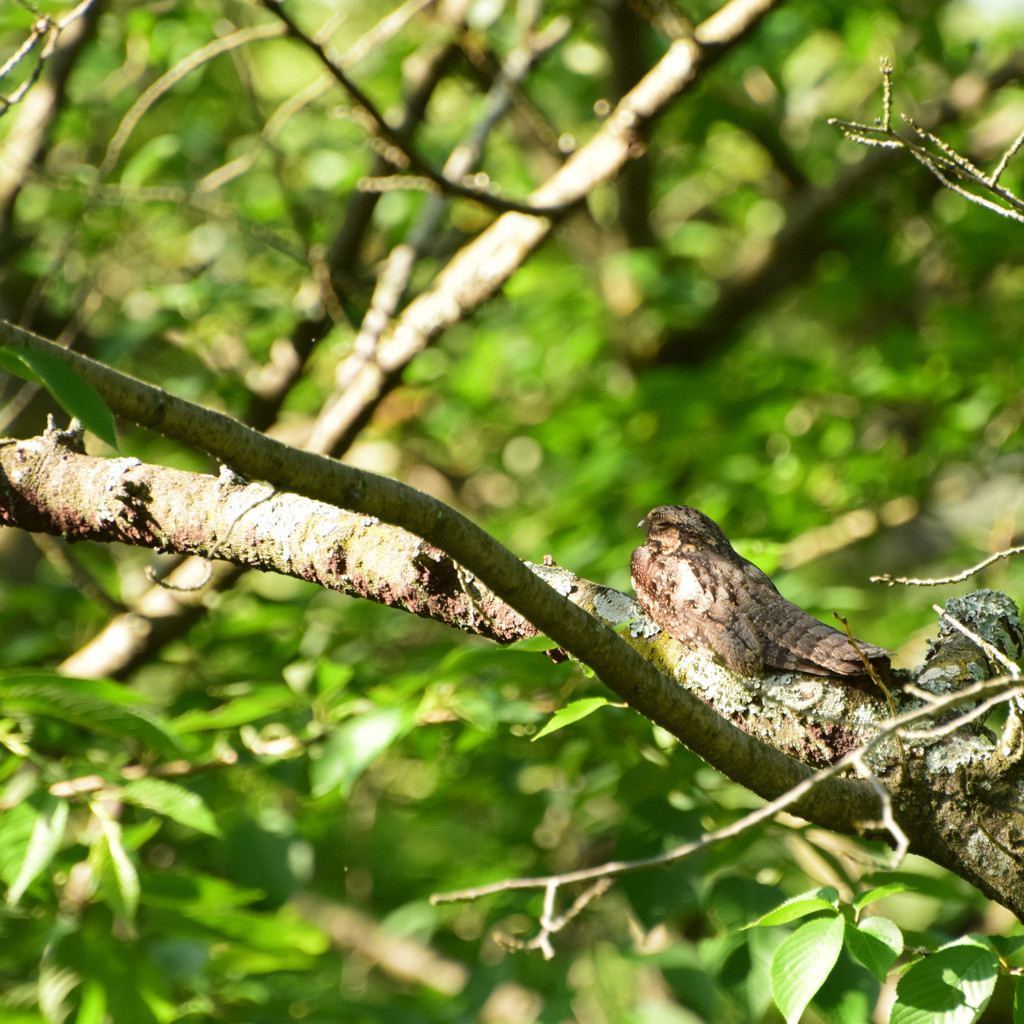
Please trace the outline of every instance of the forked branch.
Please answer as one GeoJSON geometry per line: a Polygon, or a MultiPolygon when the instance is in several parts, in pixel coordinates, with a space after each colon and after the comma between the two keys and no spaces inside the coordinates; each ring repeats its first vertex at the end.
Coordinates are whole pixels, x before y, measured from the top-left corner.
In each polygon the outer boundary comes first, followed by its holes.
{"type": "Polygon", "coordinates": [[[886,57],[880,62],[883,81],[883,115],[870,125],[830,117],[828,124],[838,126],[846,137],[859,144],[879,148],[904,149],[933,175],[944,187],[971,202],[1009,219],[1024,223],[1024,201],[999,183],[1008,163],[1024,144],[1024,130],[1020,133],[1002,155],[994,171],[989,175],[978,168],[966,157],[958,153],[933,133],[919,126],[907,115],[900,117],[913,134],[913,138],[901,135],[892,127],[892,83],[893,65],[886,57]]]}

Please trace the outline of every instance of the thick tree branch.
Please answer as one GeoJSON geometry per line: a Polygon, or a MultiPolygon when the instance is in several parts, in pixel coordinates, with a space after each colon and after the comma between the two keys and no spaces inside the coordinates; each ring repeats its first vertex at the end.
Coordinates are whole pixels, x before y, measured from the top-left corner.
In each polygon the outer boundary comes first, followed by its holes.
{"type": "MultiPolygon", "coordinates": [[[[578,603],[618,623],[631,618],[632,601],[554,568],[526,566],[458,513],[401,485],[280,445],[207,410],[195,410],[197,422],[182,429],[197,445],[196,429],[221,453],[237,451],[236,465],[270,466],[279,485],[299,484],[315,501],[240,481],[226,468],[218,479],[143,465],[132,459],[95,459],[72,448],[77,436],[50,429],[42,438],[0,444],[0,517],[10,525],[78,538],[126,541],[160,550],[171,548],[295,575],[506,640],[538,628],[597,671],[620,697],[740,784],[771,800],[800,785],[802,795],[790,809],[828,828],[886,839],[898,828],[912,837],[911,849],[947,866],[1024,917],[1024,864],[1015,859],[1018,823],[1024,812],[1019,730],[1007,730],[1001,750],[986,735],[940,728],[917,733],[903,755],[891,740],[878,742],[889,726],[886,705],[873,690],[790,673],[743,679],[639,622],[631,646],[578,603]],[[820,767],[854,756],[868,780],[829,776],[809,785],[817,774],[782,751],[820,767]],[[342,513],[321,499],[337,493],[359,501],[361,513],[342,513]],[[429,534],[427,541],[378,523],[377,514],[429,534]],[[892,796],[882,807],[880,778],[892,796]],[[866,743],[874,747],[870,760],[857,749],[866,743]],[[296,475],[305,472],[314,483],[305,487],[296,475]]],[[[937,647],[918,682],[945,694],[989,673],[984,652],[955,629],[956,638],[937,647]]],[[[982,591],[958,611],[1016,657],[1021,647],[1019,620],[1007,599],[982,591]]],[[[120,403],[175,433],[188,404],[129,380],[120,403]]],[[[94,383],[121,376],[100,366],[89,374],[94,383]]],[[[936,715],[927,702],[914,714],[936,715]]],[[[89,361],[65,354],[81,368],[89,361]]]]}
{"type": "MultiPolygon", "coordinates": [[[[218,478],[143,464],[136,460],[92,458],[69,447],[76,436],[51,430],[41,437],[0,447],[0,466],[11,486],[0,512],[1,521],[24,529],[62,535],[65,539],[121,543],[206,558],[308,580],[337,591],[392,606],[505,643],[537,634],[537,627],[467,573],[449,555],[400,528],[260,484],[247,484],[226,470],[218,478]]],[[[877,689],[831,685],[822,677],[776,675],[752,682],[710,662],[645,624],[629,641],[642,656],[695,692],[700,700],[762,742],[814,767],[829,765],[870,739],[889,713],[877,689]]],[[[531,570],[579,607],[616,627],[640,615],[631,597],[584,580],[558,567],[531,566],[531,570]]],[[[77,658],[64,668],[72,676],[90,663],[77,658]]],[[[188,591],[180,597],[191,606],[200,601],[188,591]]],[[[105,634],[99,646],[123,642],[105,634]]]]}
{"type": "MultiPolygon", "coordinates": [[[[118,413],[215,455],[237,471],[315,500],[360,512],[402,527],[447,554],[539,630],[594,670],[605,684],[644,716],[658,723],[737,782],[771,799],[808,777],[810,769],[750,737],[665,676],[607,626],[542,581],[525,564],[464,516],[433,498],[398,483],[286,445],[252,431],[224,415],[190,404],[0,321],[0,339],[54,354],[74,367],[118,413]]],[[[797,812],[838,831],[854,831],[877,816],[877,799],[866,783],[841,781],[828,795],[816,789],[797,812]]],[[[23,466],[7,474],[6,495],[37,487],[46,475],[23,466]]],[[[133,512],[129,526],[140,539],[152,536],[157,547],[164,535],[142,516],[133,512]]],[[[57,508],[53,532],[70,532],[66,511],[57,508]]],[[[209,548],[214,538],[200,538],[209,548]]]]}
{"type": "MultiPolygon", "coordinates": [[[[205,563],[185,560],[169,573],[166,581],[174,590],[155,585],[133,601],[129,612],[112,617],[104,628],[63,663],[62,670],[73,676],[122,678],[148,659],[153,652],[189,628],[204,613],[210,588],[221,590],[234,585],[244,568],[219,562],[212,569],[213,577],[198,596],[192,589],[203,574],[205,563]]],[[[300,378],[315,344],[322,339],[336,322],[337,310],[331,310],[346,296],[355,302],[351,292],[353,276],[362,254],[362,247],[379,194],[359,190],[349,198],[344,221],[324,254],[311,253],[324,298],[325,311],[297,321],[288,338],[273,345],[270,358],[254,380],[252,397],[243,422],[264,431],[276,421],[282,404],[300,378]]],[[[451,42],[438,51],[427,51],[409,88],[404,111],[395,131],[410,139],[424,118],[429,100],[452,63],[458,48],[451,42]]],[[[379,24],[353,46],[344,56],[355,59],[381,34],[379,24]]],[[[383,173],[387,164],[380,156],[370,174],[383,173]]],[[[280,108],[263,131],[272,136],[271,122],[281,123],[280,108]]],[[[458,13],[449,7],[450,17],[458,13]]]]}
{"type": "MultiPolygon", "coordinates": [[[[504,214],[456,254],[438,276],[432,288],[414,299],[379,338],[374,361],[362,367],[330,409],[335,451],[343,450],[367,421],[383,397],[397,384],[407,364],[436,338],[497,292],[552,230],[552,218],[510,211],[504,214]]],[[[657,64],[621,100],[592,139],[580,148],[545,182],[527,197],[532,208],[567,208],[585,199],[597,186],[614,177],[633,156],[635,146],[646,126],[696,80],[699,70],[753,29],[779,0],[732,0],[695,30],[693,37],[676,40],[657,64]]]]}

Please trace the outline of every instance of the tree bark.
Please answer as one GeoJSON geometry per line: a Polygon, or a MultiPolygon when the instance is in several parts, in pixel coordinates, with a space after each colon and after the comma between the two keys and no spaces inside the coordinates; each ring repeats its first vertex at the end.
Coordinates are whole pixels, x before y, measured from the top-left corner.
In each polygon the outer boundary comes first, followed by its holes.
{"type": "MultiPolygon", "coordinates": [[[[368,598],[504,642],[538,633],[538,627],[439,547],[374,517],[242,480],[225,468],[218,477],[151,466],[130,458],[104,459],[83,454],[80,433],[49,430],[39,438],[0,441],[0,523],[31,531],[192,554],[305,579],[353,596],[368,598]]],[[[605,671],[617,694],[730,777],[770,800],[873,738],[893,714],[884,698],[870,686],[784,672],[746,679],[671,640],[640,616],[630,598],[553,566],[531,566],[540,589],[564,595],[581,610],[619,627],[635,618],[626,638],[643,665],[665,684],[652,692],[644,673],[631,673],[631,657],[605,671]]],[[[1021,784],[1021,749],[1008,728],[1002,747],[986,734],[962,729],[902,740],[902,750],[889,738],[863,757],[875,779],[890,795],[894,817],[910,838],[910,850],[943,864],[1024,919],[1024,788],[1021,784]]],[[[870,781],[842,777],[824,779],[791,810],[827,828],[893,842],[881,822],[878,794],[870,781]]],[[[981,651],[952,632],[918,673],[920,683],[938,692],[952,692],[992,670],[981,651]]],[[[1020,654],[1020,623],[1004,602],[980,602],[975,629],[985,628],[1012,658],[1020,654]]],[[[584,642],[569,628],[574,654],[591,663],[584,642]]],[[[897,712],[913,707],[913,699],[897,695],[897,712]]]]}

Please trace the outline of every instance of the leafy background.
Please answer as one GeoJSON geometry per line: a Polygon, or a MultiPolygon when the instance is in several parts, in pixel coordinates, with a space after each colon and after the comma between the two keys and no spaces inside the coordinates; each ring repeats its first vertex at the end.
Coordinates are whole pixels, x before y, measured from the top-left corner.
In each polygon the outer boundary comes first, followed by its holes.
{"type": "MultiPolygon", "coordinates": [[[[845,900],[883,880],[884,854],[795,821],[778,822],[668,869],[624,879],[558,937],[555,960],[503,950],[493,932],[529,938],[541,897],[506,894],[476,904],[430,907],[431,892],[655,853],[732,820],[757,803],[630,711],[609,709],[531,744],[553,709],[601,687],[580,671],[289,580],[252,573],[210,601],[200,621],[120,682],[68,682],[53,669],[147,587],[148,552],[59,545],[8,530],[1,535],[0,874],[0,1006],[11,1021],[704,1021],[777,1020],[766,972],[785,927],[737,931],[789,895],[832,884],[845,900]],[[138,762],[188,762],[185,775],[130,780],[138,762]],[[69,781],[89,777],[105,788],[75,792],[69,781]]],[[[990,168],[1024,123],[1024,95],[1013,73],[994,96],[976,100],[985,77],[1016,66],[1021,14],[962,2],[852,5],[795,0],[776,11],[659,120],[626,187],[600,186],[492,301],[421,356],[346,457],[435,493],[465,510],[524,559],[551,555],[583,576],[626,590],[635,522],[653,505],[679,501],[702,508],[799,603],[825,619],[842,609],[859,634],[920,660],[936,594],[867,584],[871,572],[944,574],[1013,542],[1020,529],[1023,403],[1020,229],[948,194],[908,159],[860,151],[825,123],[829,115],[870,121],[880,110],[879,56],[895,60],[895,110],[922,117],[949,98],[944,139],[990,168]],[[735,302],[731,286],[767,260],[766,285],[735,302]],[[648,187],[649,232],[623,216],[648,187]],[[770,255],[773,239],[793,228],[795,243],[770,255]]],[[[258,137],[271,112],[320,74],[307,52],[290,40],[263,41],[200,65],[149,108],[106,177],[97,173],[118,123],[157,76],[232,26],[267,20],[248,3],[106,3],[78,57],[40,160],[2,211],[0,299],[4,314],[54,337],[75,314],[84,351],[184,396],[243,416],[275,342],[318,303],[309,249],[330,243],[374,154],[364,130],[335,91],[295,112],[271,143],[258,137]],[[252,167],[210,191],[205,176],[243,156],[252,167]]],[[[617,4],[547,3],[541,18],[570,17],[569,36],[527,79],[521,107],[489,136],[485,166],[507,195],[523,195],[560,160],[554,140],[589,139],[623,71],[617,4]]],[[[911,858],[901,878],[915,888],[880,901],[911,944],[932,947],[968,931],[1010,934],[1014,921],[949,874],[911,858]]],[[[406,78],[452,31],[428,12],[354,64],[353,74],[385,111],[398,109],[406,78]]],[[[416,144],[437,165],[481,116],[480,68],[463,58],[436,91],[416,144]]],[[[377,264],[417,223],[425,197],[394,190],[378,203],[345,299],[365,309],[377,264]]],[[[274,430],[297,438],[319,410],[356,332],[342,323],[320,343],[274,430]]],[[[806,1019],[869,1020],[880,984],[844,954],[806,1019]]],[[[294,15],[311,30],[336,13],[339,51],[380,21],[389,4],[300,2],[294,15]]],[[[504,55],[519,37],[514,5],[472,3],[464,48],[504,55]]],[[[491,214],[457,202],[414,277],[420,288],[491,214]]],[[[121,423],[120,451],[148,461],[217,472],[202,456],[121,423]]],[[[12,2],[0,8],[0,46],[7,55],[23,41],[34,14],[12,2]]],[[[42,394],[4,425],[14,437],[40,431],[50,405],[42,394]]],[[[1024,570],[1011,560],[988,569],[980,582],[1018,595],[1024,570]]],[[[643,67],[667,48],[666,38],[636,17],[643,67]]],[[[17,126],[14,109],[0,121],[3,145],[17,126]]],[[[990,1013],[998,1021],[1010,995],[1000,987],[990,1013]]]]}

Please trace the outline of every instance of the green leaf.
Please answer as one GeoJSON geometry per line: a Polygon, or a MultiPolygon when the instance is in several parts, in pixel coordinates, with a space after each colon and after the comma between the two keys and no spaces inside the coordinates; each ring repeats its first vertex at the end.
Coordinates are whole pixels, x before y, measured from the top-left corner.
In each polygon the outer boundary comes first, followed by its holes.
{"type": "Polygon", "coordinates": [[[105,989],[96,979],[88,979],[83,983],[81,997],[78,1012],[75,1018],[75,1024],[103,1024],[106,1014],[107,1003],[105,989]]]}
{"type": "Polygon", "coordinates": [[[842,945],[845,923],[843,917],[837,913],[832,916],[819,918],[806,923],[785,939],[776,951],[771,968],[772,989],[776,1004],[789,1024],[796,1024],[807,1005],[827,978],[838,958],[842,945]]]}
{"type": "Polygon", "coordinates": [[[311,758],[310,769],[313,797],[319,797],[336,790],[346,794],[363,770],[406,729],[405,717],[399,708],[388,708],[360,716],[344,723],[331,734],[318,752],[319,756],[311,758]]]}
{"type": "Polygon", "coordinates": [[[546,735],[550,734],[587,717],[602,707],[610,705],[610,701],[602,697],[592,697],[578,700],[555,712],[543,728],[532,737],[533,742],[546,735]]]}
{"type": "Polygon", "coordinates": [[[855,909],[859,909],[871,903],[893,894],[908,891],[913,891],[913,886],[905,882],[892,882],[864,892],[854,898],[852,905],[855,909]]]}
{"type": "Polygon", "coordinates": [[[1008,959],[1012,957],[1024,947],[1024,935],[1002,936],[991,935],[986,937],[987,939],[1003,959],[1008,959]]]}
{"type": "Polygon", "coordinates": [[[0,814],[0,878],[9,886],[13,885],[21,871],[39,812],[39,808],[36,804],[36,793],[30,798],[24,800],[0,814]]]}
{"type": "Polygon", "coordinates": [[[52,673],[15,673],[0,682],[0,711],[7,714],[16,713],[50,717],[67,722],[93,733],[134,739],[147,748],[168,756],[180,753],[178,743],[158,721],[134,707],[143,702],[142,698],[123,687],[101,680],[84,680],[62,677],[52,673]]]}
{"type": "Polygon", "coordinates": [[[199,796],[182,786],[158,778],[144,778],[129,782],[117,790],[116,796],[125,802],[151,810],[193,829],[217,837],[222,834],[210,810],[199,796]]]}
{"type": "Polygon", "coordinates": [[[983,936],[968,936],[958,942],[943,948],[911,965],[897,985],[897,1000],[893,1007],[889,1024],[971,1024],[978,1019],[988,1003],[995,986],[999,969],[998,956],[983,936]]]}
{"type": "Polygon", "coordinates": [[[1013,1014],[1013,1024],[1024,1024],[1024,978],[1018,977],[1015,984],[1014,991],[1013,1014]]]}
{"type": "Polygon", "coordinates": [[[113,416],[98,393],[67,364],[52,354],[16,346],[0,346],[0,363],[11,373],[23,379],[41,384],[68,414],[78,418],[85,427],[114,449],[117,445],[113,416]]]}
{"type": "Polygon", "coordinates": [[[209,910],[203,907],[195,907],[190,912],[190,917],[207,927],[255,949],[262,949],[274,953],[286,951],[305,956],[315,956],[321,954],[329,945],[328,939],[320,928],[303,918],[289,907],[280,908],[273,916],[235,908],[228,911],[209,910]]]}
{"type": "Polygon", "coordinates": [[[15,904],[38,875],[47,868],[60,848],[69,815],[69,807],[67,801],[45,796],[39,809],[34,808],[27,802],[23,805],[31,808],[35,814],[32,830],[25,845],[17,875],[11,883],[7,896],[7,903],[15,904]]]}
{"type": "Polygon", "coordinates": [[[556,642],[543,635],[538,635],[525,638],[506,645],[502,646],[498,649],[504,651],[523,652],[542,652],[555,649],[559,646],[556,642]]]}
{"type": "Polygon", "coordinates": [[[92,849],[99,850],[98,865],[107,893],[107,901],[115,911],[130,922],[134,922],[140,891],[140,884],[137,870],[124,845],[120,824],[112,815],[104,800],[96,800],[89,805],[102,830],[102,839],[97,841],[92,849]]]}
{"type": "Polygon", "coordinates": [[[852,956],[870,971],[877,980],[884,983],[893,964],[903,951],[903,935],[894,922],[884,917],[870,917],[855,925],[847,924],[845,935],[846,946],[852,956]]]}
{"type": "MultiPolygon", "coordinates": [[[[150,1003],[160,1006],[160,998],[153,989],[159,982],[135,943],[116,938],[111,932],[109,922],[103,923],[101,914],[99,920],[68,928],[68,933],[57,946],[53,958],[77,981],[83,982],[79,1015],[83,1008],[97,1014],[104,1003],[101,1021],[136,1024],[157,1024],[173,1019],[170,1013],[162,1012],[158,1019],[150,1003]],[[93,986],[101,987],[102,994],[88,990],[93,986]]],[[[66,1019],[63,1014],[52,1012],[46,1017],[47,1023],[66,1019]]]]}
{"type": "Polygon", "coordinates": [[[276,687],[241,696],[210,710],[195,709],[183,713],[170,723],[171,730],[179,736],[198,731],[234,728],[277,713],[284,710],[300,706],[304,701],[291,690],[283,687],[276,687]]]}
{"type": "Polygon", "coordinates": [[[819,911],[836,911],[839,899],[838,890],[833,887],[823,887],[789,899],[757,920],[744,926],[744,929],[762,926],[770,926],[784,924],[819,911]]]}

